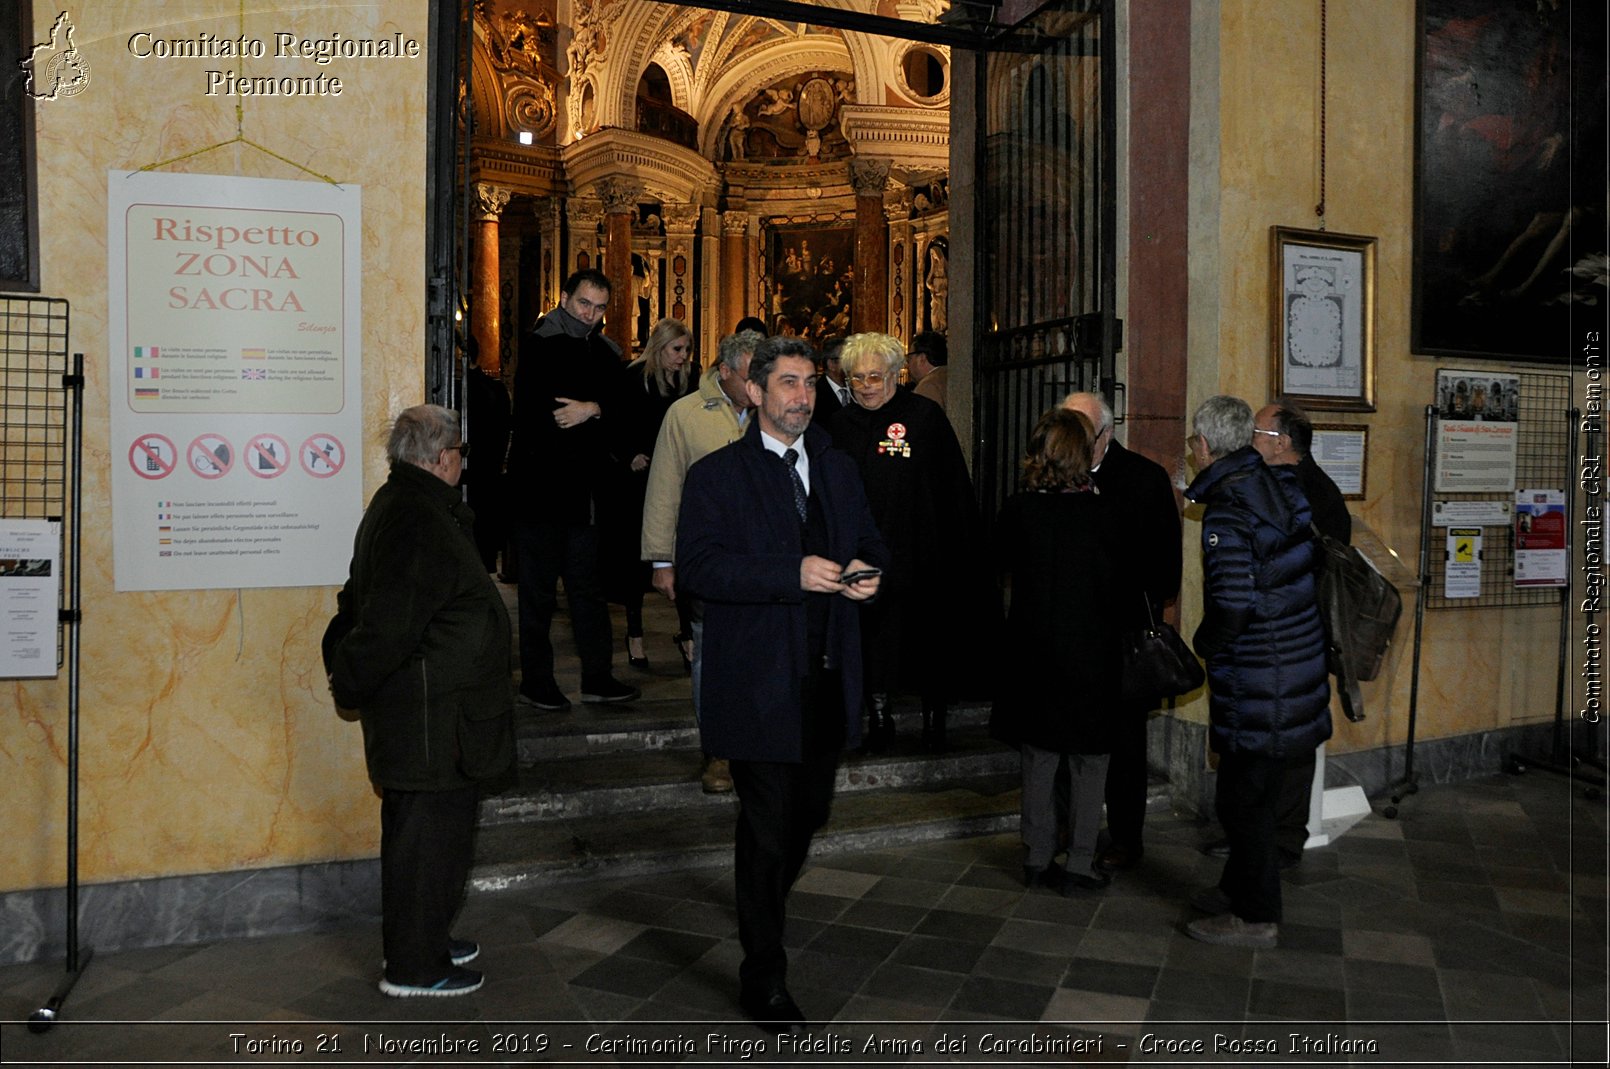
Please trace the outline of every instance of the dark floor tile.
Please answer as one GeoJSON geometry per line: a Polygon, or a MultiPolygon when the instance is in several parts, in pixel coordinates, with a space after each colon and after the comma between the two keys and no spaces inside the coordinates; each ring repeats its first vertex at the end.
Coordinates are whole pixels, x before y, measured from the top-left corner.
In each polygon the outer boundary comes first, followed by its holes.
{"type": "Polygon", "coordinates": [[[1246,1013],[1251,980],[1243,974],[1205,973],[1170,967],[1165,967],[1158,973],[1151,997],[1157,1001],[1183,1004],[1202,1009],[1211,1009],[1219,1020],[1239,1020],[1246,1013]]]}
{"type": "Polygon", "coordinates": [[[930,911],[926,906],[912,906],[891,902],[870,900],[863,898],[851,903],[837,922],[842,924],[903,933],[912,931],[930,911]]]}
{"type": "Polygon", "coordinates": [[[650,928],[636,935],[616,953],[623,956],[676,965],[687,965],[701,957],[721,940],[714,937],[658,928],[650,928]]]}
{"type": "Polygon", "coordinates": [[[1006,921],[1006,917],[942,910],[931,910],[912,931],[916,934],[933,936],[987,944],[996,936],[1006,921]]]}
{"type": "Polygon", "coordinates": [[[1212,1004],[1199,1005],[1186,1002],[1154,1000],[1148,1006],[1145,1018],[1148,1024],[1181,1023],[1185,1024],[1213,1022],[1217,1023],[1225,1020],[1225,1011],[1219,1006],[1212,1004]]]}
{"type": "Polygon", "coordinates": [[[1344,962],[1345,981],[1348,992],[1367,992],[1375,994],[1398,995],[1441,1002],[1441,986],[1436,970],[1427,966],[1355,959],[1349,959],[1344,962]]]}
{"type": "Polygon", "coordinates": [[[1023,890],[1022,870],[1021,865],[1007,867],[988,863],[976,863],[953,882],[958,886],[1019,891],[1023,890]]]}
{"type": "Polygon", "coordinates": [[[1339,955],[1344,951],[1341,927],[1324,927],[1299,923],[1282,923],[1279,927],[1279,944],[1282,949],[1303,950],[1327,954],[1339,955]]]}
{"type": "Polygon", "coordinates": [[[888,902],[913,907],[929,908],[938,903],[950,889],[951,883],[913,879],[898,874],[884,877],[867,889],[862,899],[888,902]]]}
{"type": "Polygon", "coordinates": [[[829,925],[825,922],[789,916],[786,920],[783,938],[783,945],[790,949],[801,949],[809,945],[829,925]]]}
{"type": "Polygon", "coordinates": [[[808,944],[808,948],[819,953],[836,956],[871,958],[880,962],[887,958],[899,944],[902,938],[901,934],[839,924],[826,925],[808,944]]]}
{"type": "Polygon", "coordinates": [[[1347,1018],[1352,1021],[1388,1020],[1393,1021],[1442,1021],[1446,1019],[1446,1009],[1440,998],[1426,998],[1370,989],[1355,989],[1350,986],[1346,992],[1347,1018]]]}
{"type": "Polygon", "coordinates": [[[857,994],[894,1000],[939,1009],[948,1005],[964,981],[964,977],[954,972],[938,971],[901,964],[887,963],[878,968],[857,994]]]}
{"type": "Polygon", "coordinates": [[[1455,882],[1423,878],[1418,881],[1418,897],[1421,902],[1432,905],[1465,909],[1474,907],[1495,912],[1499,911],[1499,901],[1493,889],[1484,883],[1455,882]]]}
{"type": "Polygon", "coordinates": [[[1061,987],[1142,998],[1151,998],[1159,972],[1159,967],[1107,961],[1091,958],[1075,957],[1070,962],[1060,983],[1061,987]]]}
{"type": "Polygon", "coordinates": [[[982,976],[974,976],[966,979],[950,1004],[950,1009],[961,1013],[982,1014],[1007,1020],[1037,1021],[1049,1001],[1054,988],[1050,986],[982,976]]]}
{"type": "Polygon", "coordinates": [[[816,920],[829,921],[836,919],[843,911],[851,900],[838,896],[817,894],[797,890],[790,893],[786,902],[786,908],[789,916],[816,920]]]}
{"type": "Polygon", "coordinates": [[[652,924],[676,904],[674,899],[635,891],[622,891],[604,896],[589,908],[588,912],[607,917],[644,924],[652,924]]]}
{"type": "Polygon", "coordinates": [[[928,936],[913,935],[905,938],[891,956],[889,961],[912,966],[967,974],[973,969],[986,949],[986,944],[962,940],[928,936]]]}
{"type": "Polygon", "coordinates": [[[974,969],[975,976],[1008,978],[1045,986],[1048,990],[1056,987],[1067,970],[1068,958],[1061,956],[1044,955],[1003,947],[992,946],[985,949],[974,969]]]}
{"type": "Polygon", "coordinates": [[[1343,1021],[1347,1016],[1344,994],[1340,990],[1309,987],[1288,982],[1256,979],[1252,982],[1248,1005],[1250,1012],[1282,1018],[1312,1021],[1343,1021]]]}
{"type": "Polygon", "coordinates": [[[599,962],[579,974],[570,982],[574,985],[641,999],[653,995],[685,967],[678,964],[614,955],[599,962]]]}
{"type": "Polygon", "coordinates": [[[898,866],[901,860],[897,853],[890,851],[878,851],[874,852],[840,854],[819,863],[823,867],[882,876],[888,874],[898,866]]]}
{"type": "Polygon", "coordinates": [[[860,988],[882,962],[880,958],[856,957],[824,953],[811,949],[789,953],[789,986],[807,986],[852,994],[860,988]]]}

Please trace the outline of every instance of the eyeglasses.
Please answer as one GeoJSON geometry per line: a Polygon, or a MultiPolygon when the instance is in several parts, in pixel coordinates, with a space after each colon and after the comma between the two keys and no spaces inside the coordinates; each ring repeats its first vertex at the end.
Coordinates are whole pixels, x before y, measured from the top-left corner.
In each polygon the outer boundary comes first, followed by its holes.
{"type": "Polygon", "coordinates": [[[866,386],[875,387],[882,386],[888,378],[885,374],[877,372],[857,374],[848,375],[848,380],[852,386],[866,386]]]}
{"type": "Polygon", "coordinates": [[[1282,432],[1275,430],[1254,428],[1253,435],[1263,435],[1277,438],[1281,436],[1282,432]]]}
{"type": "Polygon", "coordinates": [[[466,442],[453,446],[445,447],[444,452],[457,452],[461,458],[467,459],[470,453],[470,444],[466,442]]]}

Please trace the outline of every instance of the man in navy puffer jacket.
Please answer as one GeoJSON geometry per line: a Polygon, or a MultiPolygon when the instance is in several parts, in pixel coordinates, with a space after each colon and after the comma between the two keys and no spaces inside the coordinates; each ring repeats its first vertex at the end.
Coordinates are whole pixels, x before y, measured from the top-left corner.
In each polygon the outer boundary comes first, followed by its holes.
{"type": "Polygon", "coordinates": [[[1283,769],[1291,758],[1311,751],[1331,735],[1325,635],[1317,601],[1318,550],[1310,529],[1310,507],[1292,470],[1268,466],[1252,447],[1253,413],[1241,399],[1216,395],[1197,408],[1189,443],[1199,474],[1184,494],[1188,500],[1204,504],[1202,539],[1204,610],[1192,645],[1206,661],[1210,688],[1210,742],[1220,756],[1216,800],[1217,816],[1229,839],[1230,852],[1219,886],[1192,900],[1205,908],[1229,906],[1227,911],[1187,925],[1187,934],[1205,942],[1266,948],[1276,945],[1281,906],[1276,836],[1276,808],[1283,769]]]}

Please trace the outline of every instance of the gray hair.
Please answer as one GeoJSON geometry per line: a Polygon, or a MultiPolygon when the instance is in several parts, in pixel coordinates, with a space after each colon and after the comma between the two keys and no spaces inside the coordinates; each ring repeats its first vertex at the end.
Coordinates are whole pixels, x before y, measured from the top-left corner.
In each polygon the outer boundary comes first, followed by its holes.
{"type": "Polygon", "coordinates": [[[898,339],[886,334],[871,332],[852,334],[846,340],[840,354],[841,366],[846,376],[870,370],[880,370],[888,377],[897,378],[906,363],[905,348],[898,339]],[[874,369],[873,364],[882,365],[874,369]]]}
{"type": "Polygon", "coordinates": [[[765,340],[765,336],[756,330],[744,330],[722,338],[719,343],[717,362],[725,366],[731,371],[737,371],[744,355],[753,353],[758,345],[765,340]]]}
{"type": "Polygon", "coordinates": [[[1313,425],[1305,410],[1295,403],[1284,397],[1275,402],[1277,406],[1273,418],[1276,430],[1290,438],[1292,451],[1300,457],[1306,457],[1312,448],[1313,425]]]}
{"type": "Polygon", "coordinates": [[[438,405],[426,404],[408,408],[398,415],[391,429],[387,444],[387,457],[393,465],[402,461],[424,469],[435,463],[443,450],[454,447],[460,440],[460,422],[458,414],[451,409],[438,405]]]}
{"type": "Polygon", "coordinates": [[[1098,436],[1104,431],[1111,430],[1114,424],[1114,416],[1111,406],[1101,394],[1092,392],[1076,391],[1064,398],[1059,407],[1082,412],[1088,407],[1094,407],[1099,413],[1099,423],[1093,429],[1092,433],[1098,436]]]}
{"type": "Polygon", "coordinates": [[[1249,405],[1238,397],[1218,395],[1209,398],[1199,405],[1192,418],[1193,431],[1202,437],[1209,454],[1216,459],[1250,445],[1253,437],[1254,417],[1249,405]]]}

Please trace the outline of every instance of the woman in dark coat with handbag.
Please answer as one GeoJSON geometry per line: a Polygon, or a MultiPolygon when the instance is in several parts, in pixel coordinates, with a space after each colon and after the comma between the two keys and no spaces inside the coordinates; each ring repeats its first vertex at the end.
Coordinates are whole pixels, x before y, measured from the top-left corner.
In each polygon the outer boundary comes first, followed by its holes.
{"type": "Polygon", "coordinates": [[[1078,413],[1058,408],[1043,416],[1030,438],[1023,491],[1005,502],[996,525],[997,558],[1009,578],[1010,604],[999,663],[1001,672],[991,722],[991,735],[1020,749],[1022,756],[1022,837],[1026,848],[1025,881],[1068,893],[1071,888],[1100,889],[1111,879],[1093,868],[1107,764],[1116,727],[1110,710],[1121,708],[1120,634],[1111,622],[1118,562],[1116,523],[1090,478],[1093,437],[1088,421],[1078,413]],[[1054,782],[1060,764],[1067,762],[1071,781],[1067,810],[1068,858],[1065,872],[1053,866],[1058,834],[1054,782]]]}
{"type": "MultiPolygon", "coordinates": [[[[643,631],[642,610],[644,594],[649,587],[651,565],[641,559],[641,532],[650,461],[661,426],[672,403],[697,388],[698,372],[692,361],[692,335],[683,321],[667,318],[655,323],[642,355],[623,369],[611,411],[611,424],[616,429],[610,451],[610,477],[600,519],[603,578],[606,598],[626,608],[628,660],[639,670],[648,667],[643,631]]],[[[688,621],[682,620],[682,634],[689,632],[688,621]]]]}
{"type": "Polygon", "coordinates": [[[878,599],[862,609],[865,685],[871,718],[866,747],[875,753],[892,747],[894,732],[892,700],[895,693],[918,694],[922,701],[924,749],[943,750],[949,701],[966,682],[958,671],[977,660],[976,634],[989,632],[987,610],[994,601],[981,555],[982,535],[977,505],[960,446],[942,408],[928,399],[897,388],[905,350],[897,338],[864,332],[846,339],[839,358],[854,399],[827,422],[835,446],[852,457],[860,472],[874,519],[890,550],[891,561],[882,578],[878,599]]]}

